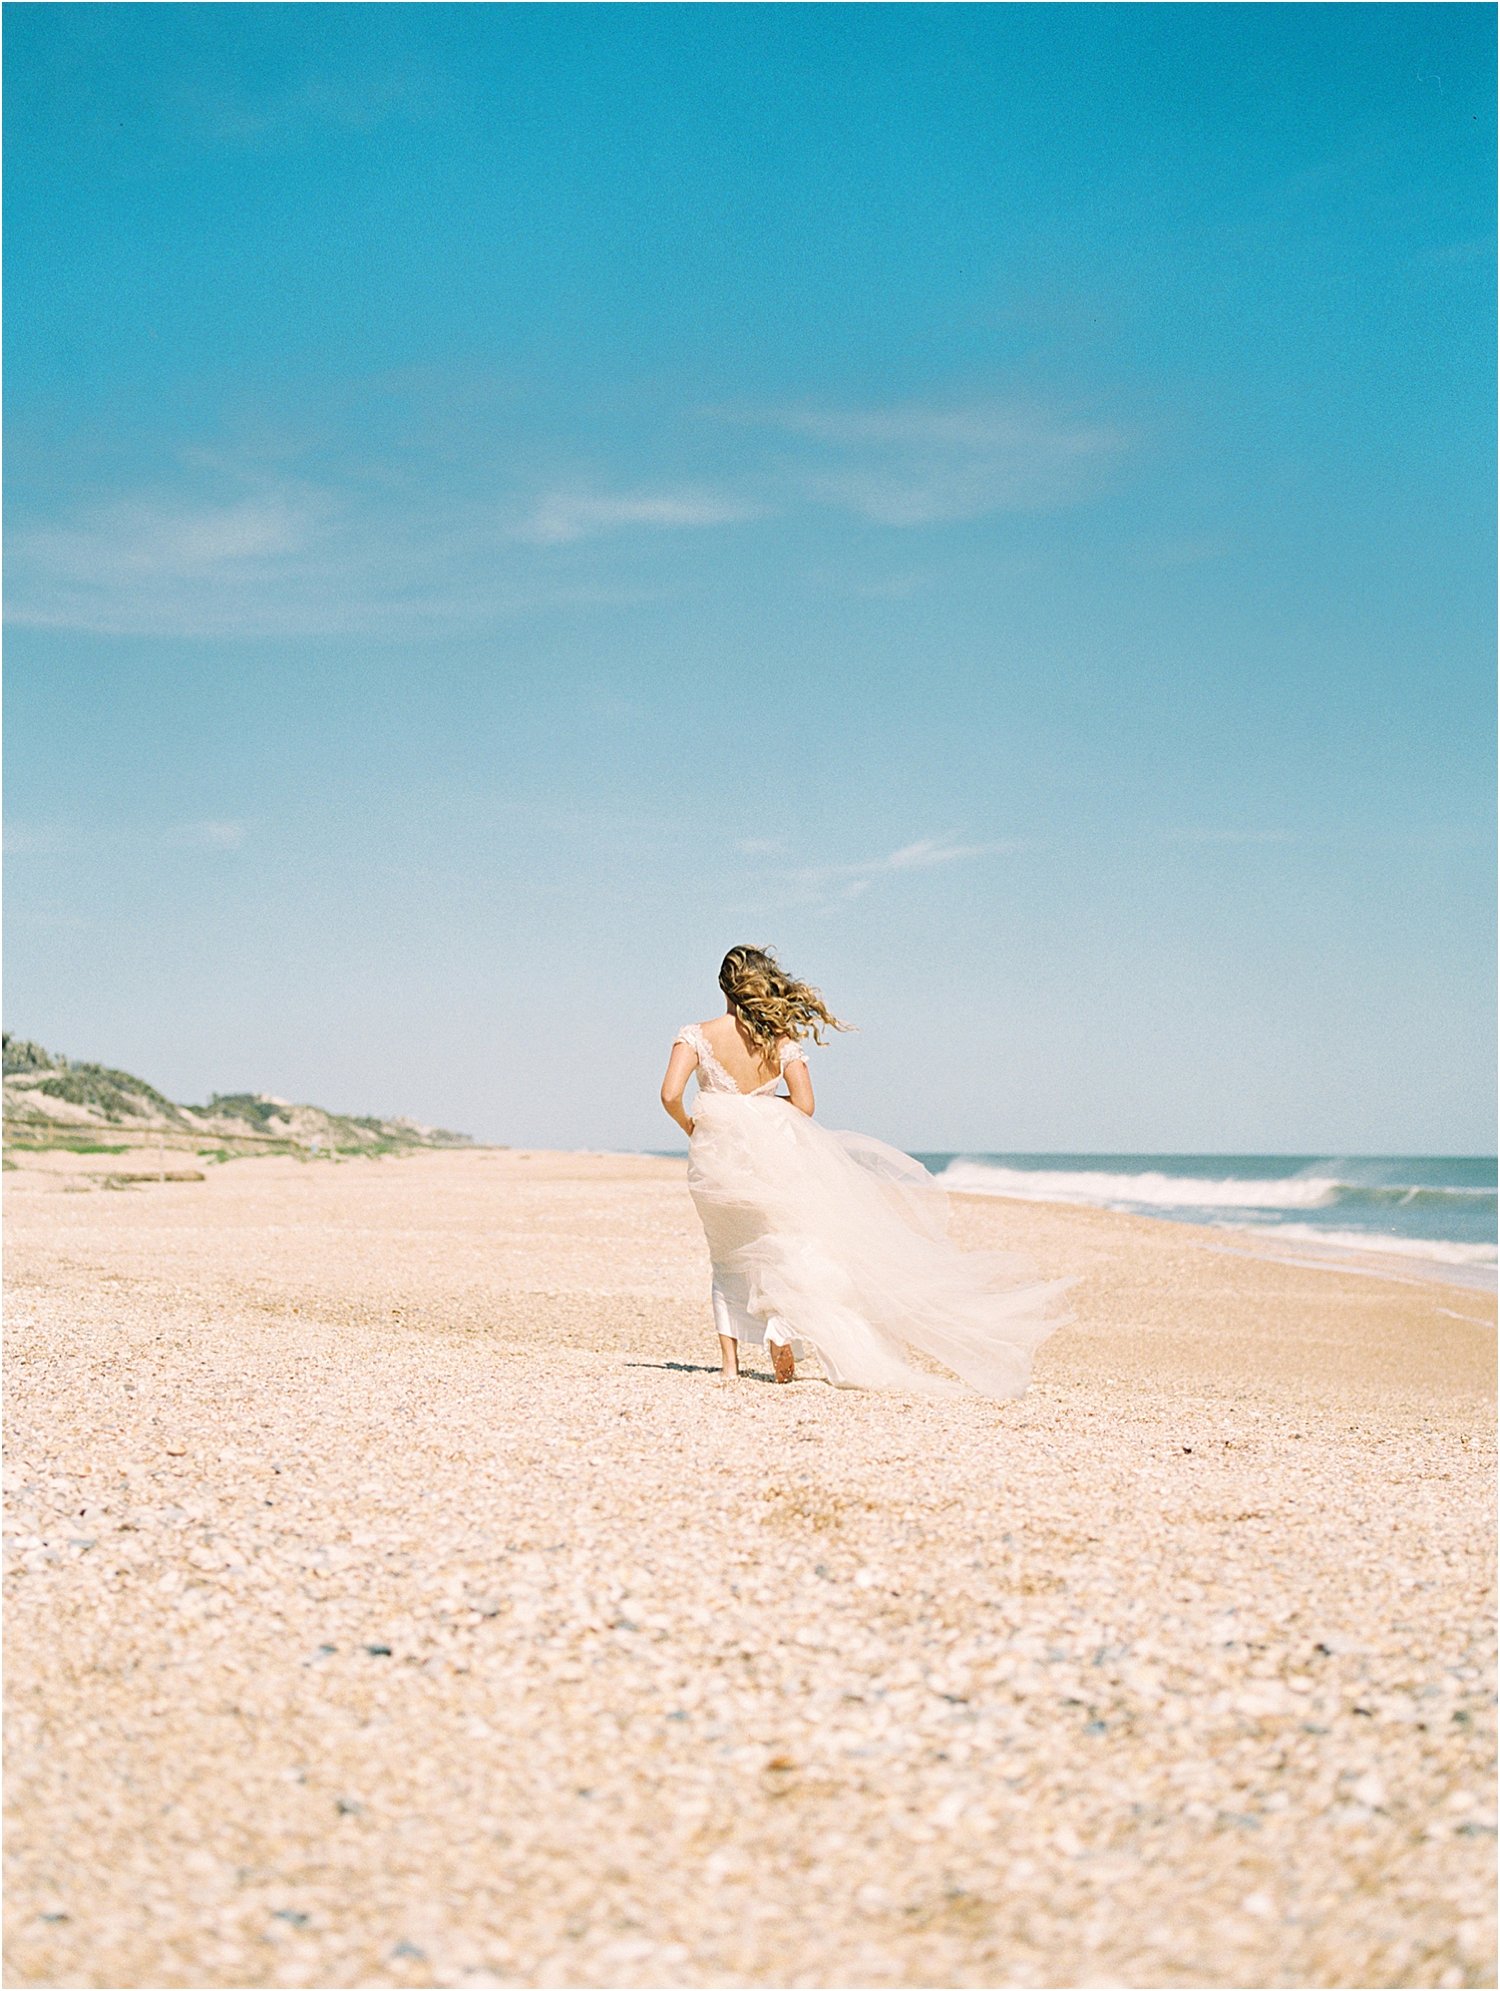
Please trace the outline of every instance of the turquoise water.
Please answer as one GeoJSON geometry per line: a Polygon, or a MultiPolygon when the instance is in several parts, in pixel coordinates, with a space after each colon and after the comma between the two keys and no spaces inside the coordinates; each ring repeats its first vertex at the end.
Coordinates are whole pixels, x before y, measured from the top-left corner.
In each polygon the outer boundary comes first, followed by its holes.
{"type": "Polygon", "coordinates": [[[1168,1219],[1273,1235],[1283,1246],[1308,1245],[1325,1254],[1352,1251],[1383,1253],[1412,1272],[1438,1277],[1445,1269],[1469,1283],[1493,1284],[1497,1257],[1497,1164],[1494,1158],[1092,1154],[938,1153],[919,1158],[951,1188],[1031,1200],[1079,1203],[1168,1219]]]}

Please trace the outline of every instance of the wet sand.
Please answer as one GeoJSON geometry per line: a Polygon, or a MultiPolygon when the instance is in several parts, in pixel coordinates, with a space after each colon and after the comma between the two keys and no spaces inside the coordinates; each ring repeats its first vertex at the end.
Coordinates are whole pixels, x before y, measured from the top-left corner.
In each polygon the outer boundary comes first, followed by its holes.
{"type": "Polygon", "coordinates": [[[754,1375],[717,1388],[703,1244],[675,1161],[480,1151],[369,1161],[203,1163],[204,1180],[98,1187],[150,1157],[28,1156],[8,1175],[8,1960],[12,1985],[1493,1985],[1493,1297],[1240,1256],[1220,1234],[1089,1210],[960,1199],[964,1239],[1025,1248],[1042,1274],[1078,1273],[1074,1322],[1043,1345],[1030,1391],[1014,1404],[876,1397],[754,1375]]]}

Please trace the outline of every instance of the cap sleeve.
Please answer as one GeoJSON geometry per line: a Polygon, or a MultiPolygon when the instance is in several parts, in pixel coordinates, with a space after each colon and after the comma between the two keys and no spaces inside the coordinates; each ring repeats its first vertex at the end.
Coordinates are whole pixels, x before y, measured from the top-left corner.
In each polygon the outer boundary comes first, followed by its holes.
{"type": "Polygon", "coordinates": [[[694,1052],[695,1056],[700,1055],[699,1033],[695,1025],[691,1024],[682,1028],[673,1040],[674,1044],[683,1044],[694,1052]]]}
{"type": "Polygon", "coordinates": [[[806,1048],[795,1040],[785,1040],[781,1046],[779,1055],[781,1068],[784,1072],[787,1065],[795,1061],[807,1062],[806,1048]]]}

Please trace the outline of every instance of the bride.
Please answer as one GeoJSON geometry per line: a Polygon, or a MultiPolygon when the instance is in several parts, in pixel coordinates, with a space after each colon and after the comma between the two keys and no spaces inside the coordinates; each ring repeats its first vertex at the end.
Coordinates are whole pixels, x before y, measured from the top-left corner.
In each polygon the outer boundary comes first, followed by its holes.
{"type": "Polygon", "coordinates": [[[739,1343],[767,1344],[778,1383],[794,1380],[796,1362],[812,1349],[828,1381],[842,1386],[952,1393],[967,1385],[986,1395],[1010,1399],[1025,1391],[1036,1346],[1067,1318],[1054,1305],[1069,1280],[1025,1283],[1022,1264],[1011,1254],[960,1251],[947,1238],[947,1195],[921,1164],[877,1139],[818,1126],[803,1039],[822,1044],[822,1027],[845,1030],[816,989],[789,976],[768,949],[737,945],[724,957],[719,976],[726,1014],[679,1031],[661,1088],[662,1106],[689,1136],[688,1184],[707,1238],[713,1273],[711,1296],[725,1383],[737,1377],[739,1343]],[[691,1116],[682,1101],[693,1075],[699,1085],[691,1116]]]}

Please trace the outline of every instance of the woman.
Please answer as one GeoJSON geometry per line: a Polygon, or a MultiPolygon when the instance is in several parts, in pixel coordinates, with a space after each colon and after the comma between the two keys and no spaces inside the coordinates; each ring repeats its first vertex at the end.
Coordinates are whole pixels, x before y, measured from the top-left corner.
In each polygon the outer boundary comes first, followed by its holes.
{"type": "Polygon", "coordinates": [[[1011,1254],[960,1251],[947,1238],[947,1196],[919,1162],[874,1139],[818,1126],[803,1039],[822,1043],[822,1027],[844,1030],[817,990],[785,973],[770,950],[737,945],[725,956],[719,976],[726,1014],[678,1032],[661,1090],[662,1105],[689,1136],[688,1183],[707,1238],[713,1269],[712,1304],[720,1342],[722,1383],[737,1378],[739,1343],[767,1343],[777,1382],[790,1382],[807,1346],[815,1352],[829,1382],[847,1386],[954,1393],[966,1384],[987,1395],[1010,1398],[1025,1391],[1036,1346],[1066,1318],[1053,1304],[1070,1280],[1024,1283],[1021,1263],[1011,1254]],[[691,1116],[682,1104],[688,1080],[696,1073],[699,1088],[691,1116]]]}

